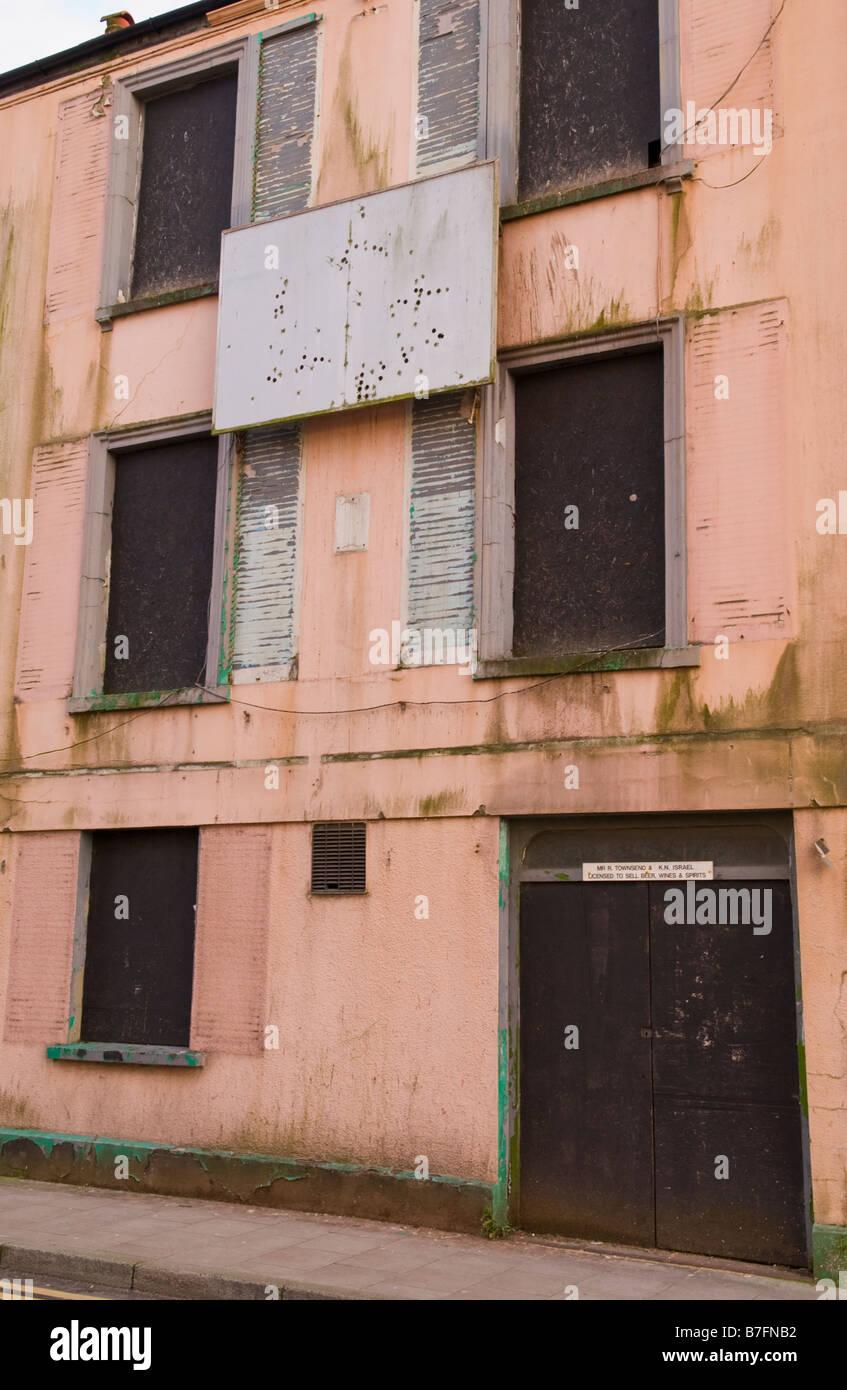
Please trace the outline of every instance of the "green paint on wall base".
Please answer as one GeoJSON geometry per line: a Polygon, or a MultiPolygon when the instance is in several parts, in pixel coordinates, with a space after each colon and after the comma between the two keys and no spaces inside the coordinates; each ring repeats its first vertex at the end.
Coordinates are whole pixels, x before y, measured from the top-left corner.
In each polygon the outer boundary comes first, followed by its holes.
{"type": "Polygon", "coordinates": [[[478,1233],[484,1211],[492,1206],[495,1189],[491,1183],[442,1174],[420,1179],[414,1171],[399,1171],[349,1163],[305,1160],[284,1156],[197,1148],[22,1129],[0,1128],[0,1176],[127,1190],[128,1180],[115,1178],[116,1158],[126,1158],[133,1190],[304,1211],[348,1215],[478,1233]]]}
{"type": "Polygon", "coordinates": [[[813,1261],[814,1275],[816,1279],[828,1278],[834,1280],[837,1286],[839,1282],[839,1273],[843,1274],[847,1283],[847,1227],[816,1224],[813,1228],[813,1261]]]}
{"type": "Polygon", "coordinates": [[[508,1029],[501,1029],[498,1038],[498,1177],[492,1196],[491,1218],[492,1224],[502,1231],[507,1228],[508,1220],[508,1126],[509,1108],[508,1104],[509,1084],[508,1029]]]}

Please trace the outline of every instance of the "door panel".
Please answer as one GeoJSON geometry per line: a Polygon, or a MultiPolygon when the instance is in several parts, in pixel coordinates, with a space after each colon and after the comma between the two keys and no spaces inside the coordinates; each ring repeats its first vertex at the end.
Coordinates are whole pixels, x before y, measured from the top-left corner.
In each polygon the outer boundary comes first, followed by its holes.
{"type": "Polygon", "coordinates": [[[710,890],[771,892],[771,931],[755,936],[752,923],[669,925],[665,920],[665,885],[652,884],[649,889],[653,1004],[653,1078],[655,1115],[657,1244],[662,1247],[783,1264],[807,1264],[797,1052],[792,918],[789,888],[785,881],[721,882],[709,885],[710,890]],[[728,1177],[715,1177],[718,1156],[726,1161],[717,1165],[728,1177]]]}
{"type": "Polygon", "coordinates": [[[521,1032],[520,1037],[520,1216],[523,1227],[566,1235],[652,1245],[654,1240],[650,1041],[641,1034],[649,1025],[648,898],[646,884],[523,884],[520,905],[521,1032]],[[579,1047],[565,1047],[565,1029],[577,1025],[579,1047]]]}
{"type": "Polygon", "coordinates": [[[770,933],[755,935],[753,921],[732,921],[734,898],[726,901],[728,925],[666,922],[666,883],[523,883],[520,898],[520,1223],[530,1229],[589,1239],[630,1243],[770,1263],[807,1266],[791,900],[786,880],[710,883],[720,906],[720,891],[771,893],[770,933]],[[565,1029],[579,1027],[579,1048],[565,1046],[565,1029]]]}

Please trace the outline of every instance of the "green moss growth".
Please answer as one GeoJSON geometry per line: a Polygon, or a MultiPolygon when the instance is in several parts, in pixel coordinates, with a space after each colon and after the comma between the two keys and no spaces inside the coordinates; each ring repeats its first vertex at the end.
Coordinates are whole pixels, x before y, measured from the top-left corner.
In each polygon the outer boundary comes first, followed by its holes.
{"type": "Polygon", "coordinates": [[[585,332],[602,332],[610,328],[616,328],[628,323],[631,319],[630,307],[622,296],[618,298],[612,298],[609,303],[592,322],[585,325],[585,332]]]}
{"type": "Polygon", "coordinates": [[[481,1223],[481,1228],[483,1236],[490,1240],[501,1239],[508,1237],[511,1233],[511,1228],[509,1225],[496,1222],[491,1207],[487,1207],[482,1214],[481,1223]]]}
{"type": "Polygon", "coordinates": [[[440,793],[422,798],[419,804],[419,814],[423,817],[434,817],[439,816],[456,805],[457,801],[457,795],[455,791],[446,790],[440,793]]]}

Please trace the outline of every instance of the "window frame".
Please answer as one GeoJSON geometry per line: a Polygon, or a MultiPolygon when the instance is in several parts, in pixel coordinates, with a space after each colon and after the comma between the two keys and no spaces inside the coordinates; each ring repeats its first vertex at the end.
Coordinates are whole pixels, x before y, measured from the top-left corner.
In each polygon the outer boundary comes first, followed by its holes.
{"type": "Polygon", "coordinates": [[[147,445],[173,443],[212,433],[211,411],[171,422],[95,432],[90,439],[85,508],[85,523],[73,691],[67,702],[68,713],[75,714],[115,709],[170,707],[211,703],[216,704],[230,700],[230,686],[220,679],[225,636],[219,616],[224,613],[224,587],[226,556],[231,543],[231,499],[235,465],[235,437],[230,434],[218,435],[216,496],[206,664],[207,688],[195,687],[166,692],[107,693],[103,691],[109,599],[109,577],[116,459],[126,452],[147,445]]]}
{"type": "Polygon", "coordinates": [[[172,290],[165,294],[133,299],[130,292],[144,141],[145,101],[196,86],[209,77],[222,76],[227,69],[237,71],[236,123],[230,227],[250,222],[252,203],[253,148],[257,104],[259,36],[248,35],[211,50],[204,50],[153,69],[148,69],[117,79],[113,88],[111,141],[100,301],[94,316],[104,329],[110,328],[115,317],[156,306],[217,294],[217,283],[172,290]],[[128,139],[116,139],[115,122],[123,116],[128,120],[128,139]]]}
{"type": "MultiPolygon", "coordinates": [[[[93,841],[96,829],[80,834],[70,987],[67,1043],[47,1045],[46,1054],[49,1060],[168,1066],[199,1068],[205,1065],[205,1053],[194,1049],[141,1043],[84,1043],[81,1038],[81,1031],[84,979],[87,950],[87,932],[93,841]]],[[[196,966],[196,911],[195,907],[195,952],[192,970],[192,999],[196,966]]],[[[198,838],[198,876],[200,845],[198,838]]]]}
{"type": "Polygon", "coordinates": [[[684,319],[675,315],[601,334],[577,336],[501,353],[495,382],[488,392],[487,408],[483,412],[482,476],[479,488],[475,605],[479,620],[479,658],[474,679],[504,676],[700,665],[700,648],[688,642],[685,483],[685,436],[684,319]],[[512,656],[513,624],[515,469],[515,376],[564,364],[570,361],[624,355],[630,350],[658,343],[663,346],[663,386],[666,567],[665,572],[666,639],[664,647],[517,657],[512,656]]]}
{"type": "MultiPolygon", "coordinates": [[[[556,206],[560,199],[574,200],[575,186],[569,185],[546,197],[526,204],[517,204],[520,139],[520,50],[521,0],[481,0],[480,93],[481,127],[484,131],[484,152],[480,158],[500,158],[500,206],[539,210],[538,205],[556,206]]],[[[658,0],[660,115],[674,108],[681,109],[681,52],[679,28],[679,0],[658,0]]],[[[683,160],[681,147],[663,144],[660,166],[643,170],[610,182],[604,191],[620,193],[622,183],[628,188],[658,183],[691,171],[693,164],[683,160]]],[[[604,190],[603,183],[592,183],[592,196],[599,196],[604,190]]]]}

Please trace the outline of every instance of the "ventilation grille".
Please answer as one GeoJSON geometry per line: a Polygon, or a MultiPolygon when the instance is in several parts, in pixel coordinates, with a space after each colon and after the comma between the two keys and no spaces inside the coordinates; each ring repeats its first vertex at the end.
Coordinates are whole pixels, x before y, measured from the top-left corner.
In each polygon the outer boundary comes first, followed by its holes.
{"type": "Polygon", "coordinates": [[[366,888],[366,827],[364,822],[330,822],[313,825],[311,892],[316,893],[364,893],[366,888]]]}

